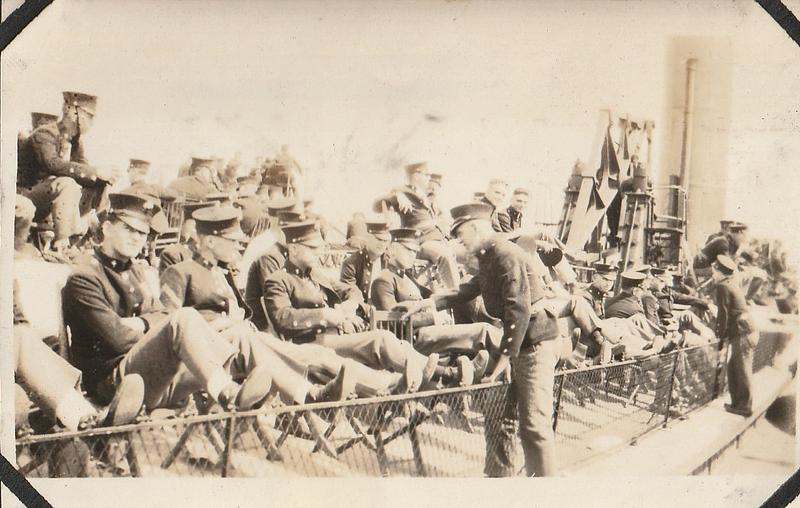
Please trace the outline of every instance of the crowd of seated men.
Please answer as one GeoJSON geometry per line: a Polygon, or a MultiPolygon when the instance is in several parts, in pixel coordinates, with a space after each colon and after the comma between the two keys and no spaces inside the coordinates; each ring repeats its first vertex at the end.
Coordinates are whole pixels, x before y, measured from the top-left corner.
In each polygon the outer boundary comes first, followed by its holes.
{"type": "MultiPolygon", "coordinates": [[[[332,226],[312,210],[313,201],[303,194],[299,166],[286,153],[249,176],[221,183],[218,160],[194,158],[183,175],[165,188],[147,182],[149,162],[132,158],[129,170],[130,187],[111,193],[112,180],[88,165],[80,141],[95,114],[96,97],[66,92],[63,119],[50,119],[20,141],[20,184],[16,201],[15,258],[67,264],[72,268],[63,291],[63,320],[71,335],[62,356],[56,355],[25,317],[25,309],[15,309],[16,378],[22,391],[38,404],[45,417],[36,426],[21,416],[19,428],[45,432],[54,426],[73,430],[128,422],[157,408],[248,409],[267,403],[298,404],[407,393],[507,379],[509,367],[501,340],[506,330],[494,302],[485,302],[479,292],[477,262],[451,234],[449,214],[437,202],[445,181],[422,163],[407,165],[403,182],[374,201],[375,221],[356,214],[347,226],[346,257],[332,268],[320,261],[331,253],[332,226]],[[165,211],[177,202],[180,224],[176,242],[153,256],[153,241],[172,227],[165,211]],[[412,333],[406,338],[372,325],[379,314],[403,321],[412,333]],[[391,313],[413,302],[414,313],[391,313]]],[[[646,356],[713,341],[711,300],[688,285],[674,269],[641,265],[622,272],[607,260],[590,265],[591,282],[581,283],[557,239],[525,222],[528,191],[493,179],[476,201],[489,208],[494,232],[522,247],[535,274],[530,290],[533,312],[547,314],[544,327],[559,323],[561,363],[566,368],[646,356]]],[[[699,253],[694,265],[701,271],[707,258],[744,244],[743,225],[734,224],[699,253]]],[[[305,424],[322,443],[325,423],[308,413],[305,424]]]]}

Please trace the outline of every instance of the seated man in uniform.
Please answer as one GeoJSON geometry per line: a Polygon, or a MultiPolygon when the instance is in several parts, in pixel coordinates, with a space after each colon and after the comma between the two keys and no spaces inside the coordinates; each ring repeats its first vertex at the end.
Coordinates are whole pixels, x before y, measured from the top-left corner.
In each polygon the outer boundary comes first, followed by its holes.
{"type": "Polygon", "coordinates": [[[726,229],[715,236],[709,238],[709,240],[706,244],[695,257],[693,263],[693,268],[697,277],[707,277],[711,275],[711,266],[718,255],[726,255],[730,257],[735,258],[740,246],[745,244],[746,240],[747,225],[737,222],[731,222],[726,229]]]}
{"type": "Polygon", "coordinates": [[[216,171],[214,165],[214,159],[202,158],[193,157],[189,169],[189,175],[180,177],[172,182],[168,187],[172,191],[183,197],[194,200],[205,200],[208,195],[219,191],[214,184],[214,175],[216,171]]]}
{"type": "Polygon", "coordinates": [[[147,182],[147,176],[150,171],[151,162],[139,159],[130,159],[128,170],[128,174],[130,186],[121,192],[132,194],[145,194],[153,196],[160,200],[163,199],[175,199],[178,193],[171,189],[167,189],[159,185],[147,182]]]}
{"type": "Polygon", "coordinates": [[[417,163],[406,166],[406,185],[393,191],[389,194],[376,200],[374,207],[375,212],[383,212],[385,208],[394,209],[400,215],[401,227],[416,229],[421,232],[421,238],[422,248],[419,254],[420,258],[435,264],[438,274],[444,286],[450,289],[456,289],[460,281],[458,266],[451,248],[447,243],[445,233],[441,230],[427,195],[430,177],[426,163],[417,163]]]}
{"type": "Polygon", "coordinates": [[[224,408],[248,408],[264,400],[272,383],[264,368],[256,365],[244,342],[233,344],[226,341],[192,308],[182,308],[167,316],[157,296],[158,288],[152,288],[142,264],[131,262],[144,246],[151,222],[159,208],[150,200],[139,195],[111,194],[109,211],[103,225],[103,243],[91,254],[87,253],[77,264],[76,270],[68,279],[63,295],[65,321],[72,331],[71,353],[74,364],[83,372],[83,385],[89,395],[101,402],[108,402],[126,374],[139,374],[144,381],[145,391],[144,399],[146,408],[173,407],[187,400],[188,395],[203,389],[224,408]],[[247,379],[240,385],[234,378],[247,379]]]}
{"type": "Polygon", "coordinates": [[[341,400],[354,393],[363,396],[386,394],[401,384],[401,376],[377,371],[337,355],[333,350],[312,344],[296,344],[281,340],[270,334],[259,332],[248,319],[250,309],[240,295],[234,277],[226,267],[235,265],[240,259],[241,241],[246,238],[240,228],[239,211],[232,207],[211,207],[194,212],[199,236],[199,247],[194,257],[172,266],[163,273],[161,299],[168,313],[183,307],[193,307],[224,336],[234,340],[246,339],[255,354],[263,359],[257,363],[268,366],[273,382],[285,402],[297,404],[330,400],[341,400]],[[319,382],[327,382],[326,387],[313,385],[303,377],[307,368],[319,382]]]}
{"type": "Polygon", "coordinates": [[[364,247],[347,257],[342,265],[340,279],[344,283],[355,287],[361,292],[364,301],[368,302],[370,298],[370,289],[371,285],[381,271],[386,266],[387,260],[385,254],[391,239],[388,228],[388,223],[381,221],[367,221],[367,234],[364,238],[364,247]]]}
{"type": "MultiPolygon", "coordinates": [[[[458,357],[457,362],[459,371],[457,375],[461,384],[470,385],[480,381],[489,364],[490,356],[498,357],[500,353],[499,345],[503,330],[486,323],[458,324],[446,323],[435,310],[431,300],[431,312],[424,314],[417,314],[411,318],[416,332],[414,348],[424,354],[437,353],[447,353],[455,355],[468,355],[458,357]],[[468,357],[473,357],[474,361],[470,364],[468,357]]],[[[379,310],[392,310],[400,303],[408,301],[420,301],[431,295],[430,291],[420,286],[407,274],[413,264],[420,247],[418,239],[420,233],[415,229],[402,228],[391,231],[392,242],[389,248],[388,263],[375,280],[372,286],[372,304],[379,310]]],[[[444,372],[442,376],[446,379],[455,376],[453,372],[444,372]]]]}
{"type": "Polygon", "coordinates": [[[274,272],[284,267],[288,254],[285,243],[285,239],[281,227],[288,224],[304,221],[304,217],[301,213],[291,211],[296,201],[290,198],[282,198],[278,200],[272,200],[267,203],[270,219],[270,226],[268,230],[252,239],[245,250],[241,264],[242,275],[246,278],[242,281],[245,285],[244,300],[252,312],[252,323],[260,330],[264,331],[268,330],[270,325],[261,302],[264,295],[264,285],[268,276],[274,272]]]}
{"type": "Polygon", "coordinates": [[[605,313],[604,304],[605,300],[613,290],[618,274],[618,269],[615,265],[599,262],[593,264],[594,270],[591,283],[580,295],[591,305],[593,309],[601,318],[605,318],[605,313]]]}
{"type": "Polygon", "coordinates": [[[333,349],[340,356],[353,359],[370,367],[404,374],[409,392],[423,388],[432,380],[439,357],[435,353],[426,358],[386,330],[364,331],[367,325],[357,313],[361,308],[363,300],[360,290],[340,282],[327,280],[318,274],[319,258],[324,245],[321,235],[315,223],[305,222],[285,226],[283,230],[286,240],[288,258],[284,269],[273,273],[265,280],[265,304],[269,319],[277,332],[290,341],[300,344],[309,342],[333,349]]]}
{"type": "Polygon", "coordinates": [[[35,222],[44,221],[47,216],[51,216],[55,235],[53,249],[59,252],[65,251],[71,244],[71,238],[84,235],[96,222],[96,212],[103,210],[106,204],[106,188],[114,179],[110,173],[89,165],[85,159],[82,138],[92,126],[96,109],[97,97],[77,92],[64,92],[63,117],[58,123],[47,123],[34,130],[30,137],[23,142],[18,153],[18,192],[29,198],[36,206],[35,222]]]}

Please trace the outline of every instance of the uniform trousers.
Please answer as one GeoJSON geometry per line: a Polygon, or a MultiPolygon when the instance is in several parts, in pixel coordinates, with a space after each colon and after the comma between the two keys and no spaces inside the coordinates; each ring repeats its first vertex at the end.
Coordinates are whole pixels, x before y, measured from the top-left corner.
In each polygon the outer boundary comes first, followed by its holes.
{"type": "Polygon", "coordinates": [[[41,340],[39,334],[29,326],[17,324],[14,328],[15,354],[15,381],[24,388],[25,392],[29,393],[40,408],[47,413],[53,416],[58,405],[70,392],[79,392],[81,372],[56,353],[41,340]]]}
{"type": "Polygon", "coordinates": [[[374,369],[381,369],[396,372],[403,372],[406,361],[414,368],[422,370],[427,362],[427,358],[413,349],[409,343],[400,340],[388,330],[374,330],[365,332],[335,335],[327,333],[318,335],[314,343],[331,349],[339,356],[351,359],[374,369]]]}
{"type": "Polygon", "coordinates": [[[457,289],[460,283],[460,279],[457,262],[451,248],[444,240],[427,240],[421,244],[421,249],[418,254],[419,258],[429,261],[435,264],[441,281],[448,289],[457,289]]]}
{"type": "Polygon", "coordinates": [[[499,350],[502,337],[502,330],[486,323],[473,323],[471,324],[441,325],[426,326],[419,329],[414,344],[416,350],[425,355],[433,353],[447,353],[472,355],[483,349],[487,349],[491,355],[499,350]]]}
{"type": "Polygon", "coordinates": [[[501,417],[488,418],[485,434],[486,444],[486,459],[484,473],[488,476],[511,476],[516,473],[513,462],[514,450],[514,418],[515,408],[519,421],[519,432],[524,455],[527,476],[551,476],[557,473],[553,420],[555,368],[559,360],[559,342],[555,340],[544,340],[520,352],[518,356],[512,359],[512,384],[501,417]]]}
{"type": "Polygon", "coordinates": [[[39,222],[44,220],[50,214],[52,218],[54,231],[54,240],[59,241],[85,232],[80,230],[81,216],[92,210],[105,210],[108,206],[108,186],[100,183],[95,187],[83,187],[70,177],[48,177],[29,189],[20,191],[33,202],[36,208],[35,221],[39,222]]]}
{"type": "Polygon", "coordinates": [[[568,298],[553,298],[541,299],[532,305],[532,314],[543,310],[553,317],[560,318],[571,317],[574,321],[576,326],[579,327],[583,336],[589,335],[596,330],[602,329],[603,320],[596,314],[591,306],[584,298],[577,296],[573,296],[568,298]]]}
{"type": "Polygon", "coordinates": [[[229,343],[210,327],[199,313],[193,308],[185,307],[177,310],[167,319],[155,326],[125,354],[123,358],[106,380],[102,381],[97,388],[99,400],[110,400],[116,388],[126,374],[139,374],[143,378],[145,389],[144,403],[148,409],[173,406],[185,400],[191,393],[208,387],[208,383],[219,370],[238,369],[248,372],[254,365],[252,353],[245,340],[236,345],[229,343]],[[231,363],[235,355],[239,357],[237,362],[231,363]]]}
{"type": "Polygon", "coordinates": [[[35,222],[42,222],[49,214],[52,218],[55,238],[56,241],[61,240],[80,233],[79,227],[81,223],[80,206],[83,189],[74,179],[67,177],[50,177],[41,181],[28,190],[21,190],[24,196],[30,199],[36,207],[35,222]]]}
{"type": "Polygon", "coordinates": [[[729,342],[731,350],[730,356],[727,367],[727,379],[729,391],[731,398],[731,404],[734,408],[746,411],[752,410],[752,401],[751,388],[753,372],[752,371],[754,351],[753,343],[745,336],[734,336],[729,338],[729,342]]]}
{"type": "MultiPolygon", "coordinates": [[[[321,381],[326,382],[334,378],[343,365],[356,381],[355,388],[356,394],[362,397],[371,397],[381,393],[386,393],[399,382],[401,375],[373,369],[351,359],[345,358],[336,353],[333,349],[312,343],[298,344],[281,340],[269,334],[261,332],[254,332],[257,338],[256,342],[261,344],[271,352],[279,356],[281,362],[291,371],[291,375],[280,376],[273,372],[273,382],[280,389],[286,379],[290,387],[301,382],[307,392],[310,387],[307,377],[312,376],[321,381]]],[[[283,395],[288,390],[282,390],[283,395]]]]}

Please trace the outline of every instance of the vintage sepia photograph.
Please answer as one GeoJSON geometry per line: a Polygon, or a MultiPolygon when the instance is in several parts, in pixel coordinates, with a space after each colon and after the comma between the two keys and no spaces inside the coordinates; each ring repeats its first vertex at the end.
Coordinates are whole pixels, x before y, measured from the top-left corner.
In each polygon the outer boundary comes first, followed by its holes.
{"type": "MultiPolygon", "coordinates": [[[[611,489],[605,479],[691,477],[723,482],[706,506],[758,506],[797,468],[796,422],[800,149],[800,48],[760,4],[753,1],[357,1],[66,0],[50,3],[2,52],[0,131],[2,202],[2,454],[35,486],[126,485],[120,506],[137,501],[137,486],[156,480],[166,491],[188,479],[230,490],[235,479],[364,481],[372,489],[399,477],[412,491],[428,478],[470,479],[470,486],[493,490],[492,478],[512,478],[533,506],[560,504],[546,486],[611,489]]],[[[237,486],[237,498],[176,499],[168,505],[260,505],[262,495],[237,486]]],[[[651,506],[677,505],[677,498],[639,496],[651,506]]],[[[53,506],[102,502],[75,496],[53,506]]],[[[23,2],[3,2],[4,21],[23,2]]],[[[800,15],[800,1],[783,1],[789,10],[800,15]]]]}

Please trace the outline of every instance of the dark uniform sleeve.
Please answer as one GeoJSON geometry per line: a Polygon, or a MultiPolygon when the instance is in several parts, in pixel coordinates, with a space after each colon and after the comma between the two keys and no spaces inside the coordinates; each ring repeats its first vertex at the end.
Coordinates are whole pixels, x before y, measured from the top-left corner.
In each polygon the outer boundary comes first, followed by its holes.
{"type": "Polygon", "coordinates": [[[503,260],[501,267],[502,273],[498,274],[500,278],[503,298],[503,314],[502,318],[504,331],[500,349],[515,358],[519,353],[521,345],[527,331],[531,316],[530,304],[531,298],[531,292],[525,264],[515,257],[510,257],[503,260]]]}
{"type": "Polygon", "coordinates": [[[460,304],[468,302],[480,296],[481,292],[477,277],[473,278],[461,284],[458,290],[434,295],[432,297],[436,306],[437,310],[448,309],[460,304]]]}
{"type": "Polygon", "coordinates": [[[372,305],[378,310],[391,310],[398,304],[395,293],[393,281],[384,277],[379,277],[372,283],[371,290],[371,297],[372,305]]]}
{"type": "Polygon", "coordinates": [[[343,302],[360,303],[364,301],[364,296],[360,290],[356,286],[337,281],[332,284],[334,290],[343,302]]]}
{"type": "Polygon", "coordinates": [[[356,287],[358,286],[356,265],[357,263],[357,258],[361,255],[357,252],[349,255],[345,260],[342,265],[340,276],[341,282],[356,287]]]}
{"type": "Polygon", "coordinates": [[[720,236],[713,239],[704,246],[701,251],[702,253],[709,263],[713,263],[718,255],[727,255],[729,250],[729,242],[725,236],[720,236]]]}
{"type": "Polygon", "coordinates": [[[653,323],[660,323],[659,315],[658,314],[659,308],[659,304],[657,299],[650,293],[645,293],[641,298],[642,304],[646,318],[653,323]]]}
{"type": "Polygon", "coordinates": [[[49,130],[39,129],[32,135],[36,154],[42,168],[52,175],[70,177],[83,186],[89,187],[97,184],[97,170],[85,163],[67,161],[63,160],[60,156],[58,149],[58,136],[49,130]]]}
{"type": "Polygon", "coordinates": [[[718,285],[716,289],[716,297],[715,299],[718,310],[716,321],[716,334],[718,338],[723,339],[727,338],[728,334],[728,330],[729,292],[724,285],[718,285]]]}
{"type": "Polygon", "coordinates": [[[185,306],[186,292],[188,285],[188,280],[186,275],[181,272],[173,266],[168,267],[161,275],[161,302],[164,307],[170,314],[176,310],[185,306]]]}
{"type": "Polygon", "coordinates": [[[373,211],[377,213],[383,212],[383,206],[384,204],[387,208],[397,210],[399,206],[396,195],[396,191],[392,191],[392,192],[375,200],[373,207],[373,211]]]}
{"type": "Polygon", "coordinates": [[[510,217],[506,211],[502,210],[498,210],[496,216],[496,220],[494,225],[497,232],[512,232],[514,229],[512,225],[510,217]]]}
{"type": "Polygon", "coordinates": [[[95,330],[98,335],[102,336],[106,344],[117,354],[124,354],[144,336],[142,334],[124,325],[120,317],[105,297],[101,286],[98,281],[89,275],[79,274],[74,274],[68,280],[64,290],[64,305],[73,308],[70,314],[81,317],[87,328],[95,330]]]}
{"type": "Polygon", "coordinates": [[[299,334],[310,332],[324,325],[324,308],[309,308],[297,309],[293,307],[287,282],[283,277],[271,277],[265,281],[265,304],[270,319],[274,326],[282,333],[299,334]]]}

